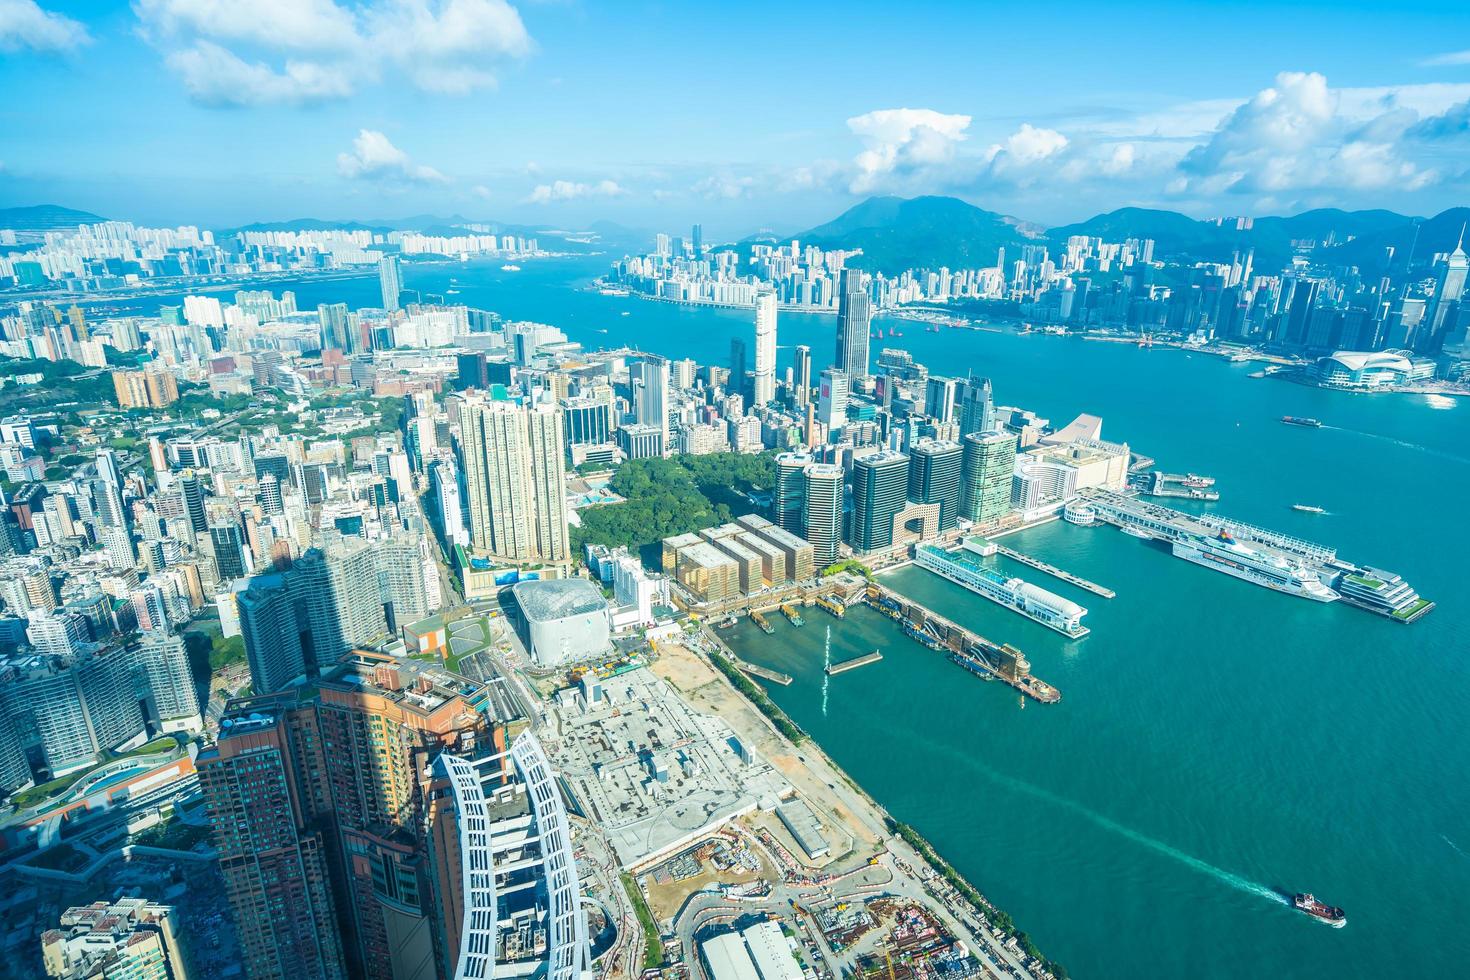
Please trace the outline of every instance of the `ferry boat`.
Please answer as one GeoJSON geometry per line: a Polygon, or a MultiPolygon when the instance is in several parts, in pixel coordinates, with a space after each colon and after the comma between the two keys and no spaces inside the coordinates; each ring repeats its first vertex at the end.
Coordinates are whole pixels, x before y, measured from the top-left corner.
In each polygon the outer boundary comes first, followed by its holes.
{"type": "Polygon", "coordinates": [[[1318,428],[1322,427],[1322,422],[1314,418],[1307,417],[1283,416],[1280,421],[1285,424],[1307,427],[1318,428]]]}
{"type": "Polygon", "coordinates": [[[1154,536],[1151,532],[1143,528],[1130,524],[1124,524],[1121,529],[1127,534],[1145,540],[1153,540],[1154,536]]]}
{"type": "Polygon", "coordinates": [[[1293,896],[1293,906],[1304,913],[1335,928],[1341,928],[1347,923],[1344,911],[1338,907],[1329,906],[1317,900],[1309,893],[1301,893],[1293,896]]]}
{"type": "Polygon", "coordinates": [[[1319,506],[1297,503],[1292,505],[1292,509],[1301,512],[1316,514],[1326,514],[1325,509],[1319,506]]]}
{"type": "Polygon", "coordinates": [[[521,271],[521,267],[519,265],[511,264],[505,264],[500,267],[501,271],[510,272],[517,272],[521,271]]]}
{"type": "Polygon", "coordinates": [[[1239,542],[1223,528],[1216,537],[1200,537],[1176,540],[1171,551],[1177,557],[1274,590],[1322,602],[1332,602],[1340,598],[1339,593],[1323,584],[1313,570],[1299,563],[1289,560],[1285,555],[1252,548],[1239,542]]]}

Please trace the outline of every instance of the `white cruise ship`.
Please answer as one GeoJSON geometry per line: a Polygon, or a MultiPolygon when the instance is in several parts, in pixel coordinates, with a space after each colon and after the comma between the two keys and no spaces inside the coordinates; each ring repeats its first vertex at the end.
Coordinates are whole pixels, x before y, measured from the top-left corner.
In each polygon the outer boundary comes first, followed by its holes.
{"type": "Polygon", "coordinates": [[[1174,556],[1274,590],[1323,602],[1331,602],[1341,598],[1337,592],[1323,584],[1311,569],[1281,554],[1257,549],[1238,542],[1227,531],[1221,530],[1218,536],[1183,539],[1174,542],[1172,549],[1174,556]]]}

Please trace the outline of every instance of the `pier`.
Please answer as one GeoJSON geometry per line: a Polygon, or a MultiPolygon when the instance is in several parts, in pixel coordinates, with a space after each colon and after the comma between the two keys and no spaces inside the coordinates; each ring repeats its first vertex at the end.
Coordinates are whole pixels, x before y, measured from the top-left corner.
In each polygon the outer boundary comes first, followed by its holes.
{"type": "Polygon", "coordinates": [[[794,679],[789,675],[744,661],[713,630],[706,628],[701,631],[705,640],[717,648],[722,656],[743,673],[755,678],[788,687],[794,679]]]}
{"type": "Polygon", "coordinates": [[[1150,496],[1158,497],[1215,501],[1220,500],[1220,494],[1212,488],[1215,482],[1214,478],[1195,474],[1174,474],[1155,470],[1149,473],[1134,475],[1130,480],[1140,492],[1150,496]]]}
{"type": "Polygon", "coordinates": [[[1097,595],[1109,599],[1117,597],[1115,591],[1040,560],[1002,545],[995,544],[995,549],[999,554],[1097,595]]]}
{"type": "Polygon", "coordinates": [[[1057,689],[1030,674],[1030,665],[1018,649],[1008,644],[997,644],[935,613],[924,606],[875,582],[869,582],[862,594],[863,601],[884,615],[900,623],[906,634],[932,650],[949,654],[952,660],[974,673],[999,680],[1040,703],[1052,704],[1061,701],[1061,694],[1057,689]]]}
{"type": "Polygon", "coordinates": [[[1317,564],[1340,569],[1344,566],[1336,561],[1336,549],[1213,514],[1190,514],[1110,491],[1093,489],[1085,491],[1080,495],[1094,510],[1098,519],[1144,536],[1170,542],[1186,538],[1211,537],[1224,530],[1237,539],[1291,554],[1317,564]]]}
{"type": "MultiPolygon", "coordinates": [[[[1088,610],[1073,601],[1016,577],[1009,577],[983,564],[974,555],[973,538],[961,550],[946,551],[930,545],[920,545],[916,548],[914,564],[1046,627],[1075,640],[1085,637],[1091,631],[1080,622],[1088,610]]],[[[999,546],[987,540],[981,547],[982,551],[999,550],[999,546]]]]}
{"type": "Polygon", "coordinates": [[[877,662],[883,659],[881,652],[875,650],[868,654],[830,665],[825,668],[825,672],[829,677],[838,674],[877,662]]]}

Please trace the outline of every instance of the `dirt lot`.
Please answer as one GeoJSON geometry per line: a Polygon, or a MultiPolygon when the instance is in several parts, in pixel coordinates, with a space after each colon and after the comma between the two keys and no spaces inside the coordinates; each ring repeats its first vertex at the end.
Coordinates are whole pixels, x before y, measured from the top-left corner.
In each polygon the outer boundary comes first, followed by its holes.
{"type": "MultiPolygon", "coordinates": [[[[765,718],[695,653],[678,644],[659,645],[659,657],[651,669],[678,689],[695,708],[722,717],[742,739],[750,739],[755,749],[783,774],[816,811],[832,844],[832,861],[848,856],[854,848],[863,859],[873,852],[882,831],[881,817],[843,779],[814,744],[807,742],[795,749],[776,732],[765,718]]],[[[782,827],[777,839],[788,838],[782,827]]],[[[793,854],[800,860],[803,856],[793,847],[793,854]]]]}

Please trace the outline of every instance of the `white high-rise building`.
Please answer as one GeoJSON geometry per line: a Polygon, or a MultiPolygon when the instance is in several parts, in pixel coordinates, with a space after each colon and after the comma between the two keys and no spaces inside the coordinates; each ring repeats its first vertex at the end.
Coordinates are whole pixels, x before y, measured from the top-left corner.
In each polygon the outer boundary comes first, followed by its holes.
{"type": "Polygon", "coordinates": [[[753,405],[759,407],[767,404],[775,398],[775,380],[777,349],[777,300],[774,292],[763,292],[757,296],[755,308],[755,331],[754,372],[752,385],[753,405]]]}
{"type": "Polygon", "coordinates": [[[467,492],[471,543],[477,549],[508,560],[564,562],[570,558],[565,486],[563,413],[548,401],[529,406],[472,392],[459,403],[460,437],[467,492]]]}
{"type": "Polygon", "coordinates": [[[630,366],[630,379],[633,395],[633,407],[636,420],[639,425],[653,426],[659,430],[663,447],[669,446],[669,363],[665,358],[652,355],[630,366]]]}
{"type": "Polygon", "coordinates": [[[202,731],[203,727],[196,689],[183,638],[160,631],[151,631],[144,634],[135,651],[136,661],[147,676],[152,708],[157,712],[157,721],[163,731],[202,731]]]}
{"type": "Polygon", "coordinates": [[[817,419],[826,429],[829,435],[846,426],[849,388],[849,376],[839,369],[829,369],[821,373],[817,413],[817,419]]]}
{"type": "Polygon", "coordinates": [[[383,307],[387,311],[396,311],[400,309],[400,303],[399,299],[402,289],[401,267],[398,257],[394,255],[383,255],[379,261],[379,276],[383,307]]]}

